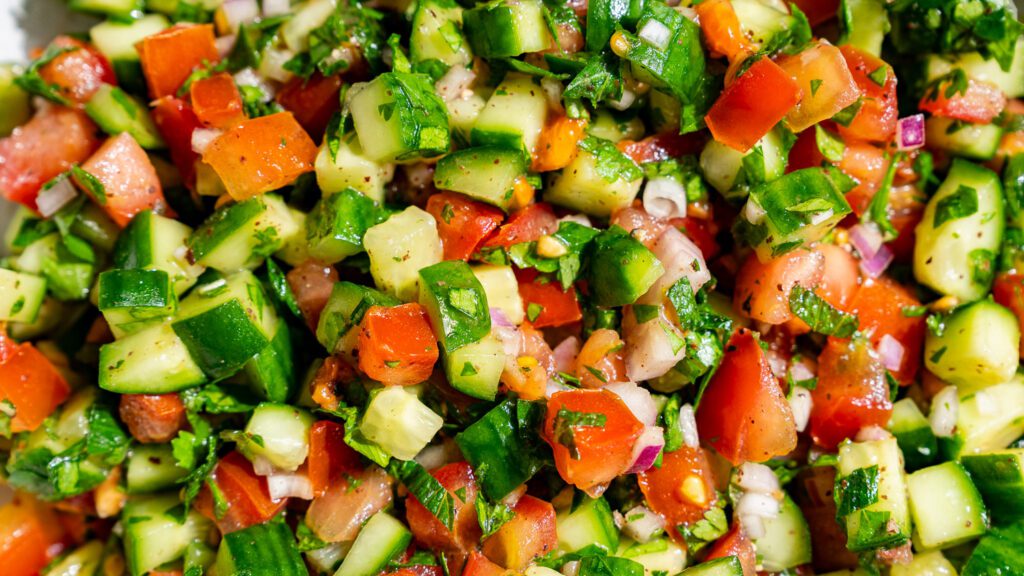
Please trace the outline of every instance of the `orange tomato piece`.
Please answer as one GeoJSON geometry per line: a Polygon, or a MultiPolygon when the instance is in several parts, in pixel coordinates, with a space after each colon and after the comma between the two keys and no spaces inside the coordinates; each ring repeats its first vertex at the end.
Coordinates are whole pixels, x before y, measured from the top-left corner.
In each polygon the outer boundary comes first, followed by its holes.
{"type": "Polygon", "coordinates": [[[591,389],[600,388],[610,382],[628,381],[623,351],[624,343],[615,330],[607,329],[600,329],[593,332],[584,344],[576,359],[574,372],[582,387],[591,389]]]}
{"type": "Polygon", "coordinates": [[[919,103],[919,108],[935,115],[976,123],[989,123],[1004,110],[1007,104],[1007,98],[1000,88],[992,84],[971,79],[965,92],[947,95],[948,83],[940,84],[933,94],[926,94],[919,103]]]}
{"type": "Polygon", "coordinates": [[[532,172],[542,172],[562,169],[571,163],[578,153],[578,144],[584,137],[587,123],[585,119],[579,118],[570,118],[564,114],[550,115],[542,131],[537,145],[534,150],[531,168],[532,172]]]}
{"type": "Polygon", "coordinates": [[[406,517],[411,530],[417,542],[427,548],[467,553],[474,548],[482,535],[475,507],[478,489],[472,467],[467,462],[455,462],[430,472],[452,496],[454,504],[454,516],[453,531],[447,528],[411,494],[406,501],[406,517]]]}
{"type": "Polygon", "coordinates": [[[340,76],[325,77],[318,72],[308,78],[296,77],[285,84],[277,94],[276,100],[284,109],[293,113],[297,121],[317,140],[322,136],[332,116],[340,108],[339,95],[343,82],[340,76]]]}
{"type": "Polygon", "coordinates": [[[893,376],[902,384],[910,384],[916,376],[919,368],[926,329],[926,320],[924,316],[911,317],[904,314],[904,308],[920,306],[920,301],[904,286],[885,277],[874,279],[868,279],[858,288],[849,305],[849,310],[858,315],[861,331],[869,335],[870,342],[877,349],[884,338],[893,338],[903,346],[904,352],[899,369],[892,372],[893,376]]]}
{"type": "Polygon", "coordinates": [[[500,527],[496,533],[484,540],[482,547],[483,554],[492,561],[511,570],[519,571],[525,569],[535,558],[545,555],[557,547],[558,541],[555,510],[549,502],[525,494],[511,508],[514,515],[512,519],[500,527]]]}
{"type": "Polygon", "coordinates": [[[860,95],[860,91],[839,49],[825,42],[819,42],[794,55],[784,56],[778,61],[778,65],[798,83],[801,93],[800,102],[787,114],[786,118],[790,128],[795,132],[799,132],[819,122],[830,118],[840,111],[856,102],[860,95]]]}
{"type": "Polygon", "coordinates": [[[190,84],[190,96],[193,110],[198,118],[204,125],[216,128],[227,128],[245,119],[245,114],[241,95],[232,76],[226,73],[220,73],[209,77],[196,80],[190,84]]]}
{"type": "Polygon", "coordinates": [[[737,275],[733,299],[733,308],[738,312],[753,319],[771,324],[782,324],[794,317],[789,306],[789,296],[793,286],[798,284],[805,288],[811,289],[819,284],[824,271],[824,256],[816,252],[800,249],[784,254],[765,263],[761,262],[754,253],[749,255],[737,275]]]}
{"type": "Polygon", "coordinates": [[[217,463],[212,474],[212,481],[216,483],[227,502],[228,506],[226,513],[219,519],[214,512],[213,499],[208,488],[204,488],[196,502],[196,509],[215,521],[223,534],[239,530],[255,524],[267,522],[285,507],[287,499],[276,501],[270,499],[266,478],[256,475],[250,462],[239,452],[235,451],[228,454],[217,463]]]}
{"type": "Polygon", "coordinates": [[[125,394],[120,396],[119,407],[119,415],[127,426],[132,436],[141,443],[165,443],[173,439],[186,422],[184,404],[177,393],[155,395],[135,394],[125,394]]]}
{"type": "Polygon", "coordinates": [[[892,409],[884,367],[868,342],[859,339],[845,340],[831,338],[818,359],[818,384],[812,392],[813,406],[809,423],[809,431],[816,444],[832,451],[845,439],[854,437],[861,428],[873,425],[885,427],[891,415],[892,409]]]}
{"type": "Polygon", "coordinates": [[[39,427],[43,422],[70,393],[70,388],[64,378],[47,358],[30,343],[15,343],[0,331],[0,400],[9,401],[15,407],[15,414],[11,422],[11,432],[32,431],[39,427]]]}
{"type": "Polygon", "coordinates": [[[741,55],[753,51],[754,47],[744,34],[735,11],[730,0],[706,0],[696,5],[696,10],[707,46],[713,52],[724,55],[730,61],[741,55]]]}
{"type": "Polygon", "coordinates": [[[291,184],[302,174],[312,171],[317,149],[312,139],[288,111],[247,120],[229,130],[211,142],[203,155],[203,160],[211,166],[221,179],[231,197],[239,201],[291,184]]]}
{"type": "Polygon", "coordinates": [[[740,526],[737,522],[726,534],[716,541],[709,551],[706,560],[712,560],[731,556],[735,556],[739,559],[743,569],[743,576],[757,576],[757,564],[756,553],[752,542],[743,532],[740,526]]]}
{"type": "Polygon", "coordinates": [[[470,554],[462,573],[462,576],[506,576],[512,572],[505,569],[489,560],[484,554],[475,551],[470,554]]]}
{"type": "MultiPolygon", "coordinates": [[[[661,467],[653,467],[637,476],[639,486],[650,508],[664,517],[669,526],[690,525],[702,519],[705,512],[715,504],[716,496],[713,476],[706,451],[702,448],[683,445],[676,451],[664,453],[661,467]]],[[[672,529],[668,532],[673,539],[681,540],[682,536],[676,530],[672,529]]]]}
{"type": "Polygon", "coordinates": [[[515,274],[518,282],[519,292],[524,308],[534,327],[539,328],[563,326],[582,319],[582,313],[574,286],[564,291],[558,280],[542,276],[534,269],[516,269],[515,274]]]}
{"type": "Polygon", "coordinates": [[[742,75],[726,87],[705,118],[708,127],[715,139],[741,152],[746,152],[751,148],[796,106],[801,98],[800,87],[787,73],[769,58],[761,58],[742,75]]]}
{"type": "Polygon", "coordinates": [[[105,199],[94,198],[115,223],[123,228],[139,212],[151,209],[160,214],[173,215],[165,200],[159,178],[154,167],[145,151],[129,133],[122,133],[108,139],[81,167],[94,176],[104,187],[105,199]]]}
{"type": "Polygon", "coordinates": [[[557,469],[563,480],[583,490],[587,490],[605,484],[624,472],[631,463],[634,443],[643,430],[643,425],[617,395],[606,390],[579,390],[556,392],[549,400],[544,428],[544,438],[552,448],[557,469]],[[603,416],[604,425],[572,425],[573,413],[603,416]]]}
{"type": "Polygon", "coordinates": [[[420,383],[428,379],[438,359],[439,353],[436,338],[432,331],[425,309],[416,302],[393,307],[373,306],[363,316],[359,338],[359,367],[367,376],[386,385],[412,385],[420,383]]]}
{"type": "Polygon", "coordinates": [[[797,440],[796,427],[790,406],[783,393],[778,381],[773,374],[766,355],[752,332],[742,328],[733,335],[727,346],[722,361],[707,387],[698,407],[696,418],[701,438],[733,464],[738,465],[745,461],[763,462],[773,457],[787,454],[795,448],[797,440]]]}
{"type": "Polygon", "coordinates": [[[215,42],[213,24],[179,24],[143,39],[136,46],[151,97],[155,99],[174,95],[196,68],[216,63],[220,58],[215,42]]]}
{"type": "Polygon", "coordinates": [[[86,43],[68,36],[59,36],[51,42],[51,46],[68,50],[55,58],[41,68],[39,74],[47,83],[54,87],[59,94],[68,101],[79,104],[85,104],[103,84],[117,84],[117,79],[110,64],[102,54],[86,43]]]}
{"type": "Polygon", "coordinates": [[[534,241],[544,235],[554,233],[558,227],[558,221],[551,206],[545,203],[535,203],[527,206],[511,214],[507,222],[499,228],[498,232],[483,244],[487,247],[499,246],[507,248],[519,243],[534,241]]]}
{"type": "Polygon", "coordinates": [[[889,142],[894,136],[898,117],[897,100],[897,79],[893,68],[876,56],[850,45],[844,45],[840,50],[855,81],[862,94],[862,105],[849,126],[838,126],[840,134],[848,138],[882,142],[889,142]],[[882,84],[876,81],[881,74],[882,84]]]}
{"type": "Polygon", "coordinates": [[[319,497],[326,493],[329,487],[341,481],[346,473],[357,471],[361,469],[359,455],[344,442],[344,427],[338,423],[324,420],[314,423],[310,430],[309,451],[307,462],[307,473],[313,488],[314,496],[319,497]]]}
{"type": "Polygon", "coordinates": [[[11,576],[37,576],[61,550],[60,544],[62,537],[59,522],[51,507],[41,504],[26,494],[17,494],[12,501],[0,507],[0,563],[4,568],[4,574],[11,576]]]}
{"type": "Polygon", "coordinates": [[[443,248],[445,260],[468,260],[482,242],[504,221],[504,215],[499,209],[470,199],[460,194],[449,192],[443,192],[429,196],[426,209],[435,219],[443,248]]]}

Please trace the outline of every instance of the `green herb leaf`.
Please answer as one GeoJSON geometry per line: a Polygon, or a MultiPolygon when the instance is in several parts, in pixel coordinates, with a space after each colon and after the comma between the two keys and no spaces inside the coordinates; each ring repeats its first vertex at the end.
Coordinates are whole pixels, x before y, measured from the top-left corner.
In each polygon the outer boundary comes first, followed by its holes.
{"type": "Polygon", "coordinates": [[[413,496],[447,528],[451,530],[454,526],[455,512],[454,498],[440,482],[426,471],[420,464],[414,461],[405,461],[393,460],[388,469],[389,473],[401,481],[413,496]]]}
{"type": "Polygon", "coordinates": [[[37,59],[33,61],[23,74],[15,78],[15,83],[25,91],[61,105],[70,105],[69,100],[63,95],[61,85],[50,83],[43,79],[40,72],[45,66],[60,56],[78,50],[78,46],[69,46],[61,47],[51,44],[46,49],[37,59]]]}
{"type": "Polygon", "coordinates": [[[579,143],[580,149],[593,154],[595,158],[595,167],[598,174],[607,182],[612,183],[620,180],[633,181],[643,177],[643,173],[634,161],[623,153],[609,140],[593,136],[589,136],[579,143]]]}
{"type": "Polygon", "coordinates": [[[837,508],[837,519],[841,521],[851,513],[866,508],[879,500],[879,467],[875,465],[867,468],[858,468],[846,476],[836,480],[834,495],[837,508]]]}
{"type": "MultiPolygon", "coordinates": [[[[815,131],[817,148],[826,159],[832,162],[837,163],[842,162],[845,150],[845,144],[839,136],[828,131],[819,124],[815,124],[815,131]]],[[[828,206],[814,211],[822,211],[830,208],[823,199],[819,199],[828,206]]]]}
{"type": "Polygon", "coordinates": [[[797,284],[791,290],[789,297],[789,307],[794,314],[809,325],[812,331],[826,335],[847,338],[853,335],[859,327],[858,316],[838,310],[812,290],[797,284]]]}
{"type": "Polygon", "coordinates": [[[514,512],[501,501],[491,502],[482,494],[477,494],[474,504],[477,512],[477,519],[483,534],[482,538],[486,538],[493,534],[514,517],[514,512]]]}
{"type": "Polygon", "coordinates": [[[933,227],[937,228],[946,222],[970,216],[976,213],[979,207],[977,190],[968,186],[962,185],[953,193],[940,199],[936,204],[933,222],[933,227]]]}
{"type": "Polygon", "coordinates": [[[70,174],[75,183],[86,192],[100,205],[106,205],[107,198],[104,184],[95,176],[77,165],[73,165],[70,170],[70,174]]]}
{"type": "Polygon", "coordinates": [[[575,443],[574,429],[581,426],[592,427],[602,427],[606,425],[607,419],[606,414],[595,412],[579,412],[561,408],[556,415],[554,422],[554,434],[556,442],[566,447],[573,459],[579,459],[580,455],[575,443]]]}

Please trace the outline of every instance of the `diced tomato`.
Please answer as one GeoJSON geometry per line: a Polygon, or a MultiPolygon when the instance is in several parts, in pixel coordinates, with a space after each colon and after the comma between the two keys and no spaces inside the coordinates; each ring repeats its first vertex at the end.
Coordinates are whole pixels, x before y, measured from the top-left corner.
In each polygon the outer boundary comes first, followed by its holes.
{"type": "Polygon", "coordinates": [[[543,203],[536,203],[528,206],[512,214],[506,223],[500,227],[497,233],[484,243],[484,247],[510,247],[515,244],[533,241],[544,235],[554,233],[558,227],[557,219],[550,205],[543,203]]]}
{"type": "Polygon", "coordinates": [[[150,95],[153,99],[174,95],[196,68],[215,64],[219,59],[219,53],[216,46],[213,26],[209,24],[180,24],[143,39],[136,47],[140,57],[142,68],[148,84],[150,95]]]}
{"type": "Polygon", "coordinates": [[[483,553],[492,561],[509,569],[519,571],[525,569],[534,559],[550,552],[557,547],[558,541],[555,510],[549,502],[525,494],[511,508],[514,515],[512,519],[500,527],[496,533],[484,540],[482,547],[483,553]]]}
{"type": "Polygon", "coordinates": [[[617,148],[632,159],[638,164],[665,160],[671,158],[678,158],[682,156],[698,154],[706,142],[706,136],[700,132],[694,132],[686,134],[679,134],[675,131],[668,131],[646,137],[638,141],[622,140],[615,144],[617,148]]]}
{"type": "Polygon", "coordinates": [[[832,466],[811,467],[800,473],[790,486],[796,488],[792,492],[794,499],[801,509],[809,525],[813,554],[814,568],[819,572],[856,568],[858,562],[858,556],[847,548],[845,527],[836,521],[837,509],[834,494],[836,471],[832,466]]]}
{"type": "Polygon", "coordinates": [[[461,576],[506,576],[511,572],[498,565],[493,563],[483,554],[474,551],[470,555],[461,576]]]}
{"type": "Polygon", "coordinates": [[[426,209],[435,219],[443,247],[445,260],[468,260],[481,244],[504,220],[504,215],[499,209],[470,199],[460,194],[449,192],[443,192],[429,196],[426,209]]]}
{"type": "Polygon", "coordinates": [[[576,156],[578,151],[578,144],[584,137],[587,124],[586,120],[570,118],[564,114],[550,114],[533,153],[531,172],[542,172],[562,169],[570,164],[576,156]]]}
{"type": "Polygon", "coordinates": [[[548,401],[544,432],[545,439],[552,448],[557,469],[563,480],[583,490],[587,490],[609,482],[628,468],[631,463],[633,446],[643,429],[643,425],[617,395],[606,390],[579,390],[556,392],[548,401]],[[604,425],[571,425],[576,414],[590,414],[589,418],[603,418],[604,425]]]}
{"type": "Polygon", "coordinates": [[[300,175],[313,170],[317,147],[307,133],[288,111],[245,121],[213,140],[203,154],[203,160],[210,165],[220,177],[232,198],[239,201],[292,184],[300,175]]]}
{"type": "Polygon", "coordinates": [[[738,18],[730,0],[707,0],[696,5],[696,10],[707,47],[713,52],[724,55],[728,60],[732,61],[738,56],[752,52],[754,47],[744,34],[738,18]]]}
{"type": "Polygon", "coordinates": [[[152,115],[156,125],[168,147],[172,160],[179,171],[187,186],[192,187],[195,181],[195,164],[200,156],[193,150],[191,141],[194,130],[202,126],[192,109],[182,100],[168,96],[157,100],[153,103],[152,115]]]}
{"type": "Polygon", "coordinates": [[[383,576],[443,576],[444,573],[442,568],[438,566],[428,565],[416,565],[403,568],[397,571],[385,573],[383,576]]]}
{"type": "Polygon", "coordinates": [[[165,443],[173,439],[186,422],[184,404],[177,393],[151,395],[141,394],[125,394],[120,396],[119,407],[119,414],[134,438],[141,443],[165,443]]]}
{"type": "Polygon", "coordinates": [[[67,50],[42,67],[39,72],[42,79],[55,88],[57,93],[68,101],[80,104],[86,103],[103,84],[116,84],[117,80],[111,65],[103,55],[88,44],[68,36],[57,36],[49,46],[67,50]]]}
{"type": "Polygon", "coordinates": [[[706,261],[712,259],[718,254],[720,249],[712,229],[715,224],[711,221],[688,216],[683,218],[675,218],[670,220],[670,224],[681,231],[700,249],[703,256],[706,261]]]}
{"type": "Polygon", "coordinates": [[[29,122],[15,129],[11,135],[0,141],[0,191],[7,199],[24,205],[35,210],[35,200],[41,186],[70,168],[72,164],[79,163],[88,158],[99,145],[96,127],[84,112],[69,108],[54,106],[47,106],[39,111],[29,122]]]}
{"type": "Polygon", "coordinates": [[[799,103],[787,114],[787,123],[794,132],[799,132],[823,120],[830,118],[840,111],[856,102],[860,95],[860,91],[839,49],[825,42],[817,42],[798,54],[782,57],[777,64],[798,83],[802,95],[799,103]]]}
{"type": "Polygon", "coordinates": [[[750,254],[737,274],[733,300],[733,306],[736,311],[753,319],[771,324],[781,324],[793,318],[789,305],[789,295],[794,285],[798,284],[809,289],[818,285],[824,271],[824,256],[820,253],[802,249],[798,249],[777,257],[766,263],[762,263],[755,254],[750,254]]]}
{"type": "Polygon", "coordinates": [[[739,559],[743,569],[743,576],[757,576],[757,561],[755,549],[751,541],[743,532],[739,524],[735,523],[729,532],[716,541],[708,552],[707,561],[730,556],[735,556],[739,559]]]}
{"type": "Polygon", "coordinates": [[[318,72],[307,79],[296,77],[285,84],[277,94],[277,102],[286,110],[291,111],[301,126],[316,140],[322,136],[333,114],[338,110],[340,105],[338,96],[343,83],[340,76],[325,77],[318,72]]]}
{"type": "Polygon", "coordinates": [[[299,308],[309,327],[315,331],[320,315],[328,300],[333,289],[333,285],[338,281],[339,277],[333,266],[323,264],[313,260],[308,260],[296,266],[285,275],[291,289],[295,296],[299,308]]]}
{"type": "Polygon", "coordinates": [[[856,215],[862,214],[867,210],[874,195],[883,180],[888,167],[888,161],[884,151],[880,148],[869,143],[851,141],[845,147],[842,160],[839,165],[839,169],[859,182],[856,187],[846,194],[847,200],[856,215]]]}
{"type": "Polygon", "coordinates": [[[159,214],[172,215],[164,197],[160,181],[155,169],[144,149],[139,145],[131,135],[126,132],[110,138],[82,165],[83,169],[93,175],[103,185],[105,198],[94,198],[115,223],[124,228],[138,212],[150,209],[159,214]]]}
{"type": "Polygon", "coordinates": [[[800,87],[789,74],[768,58],[761,58],[748,69],[744,74],[728,85],[705,117],[709,129],[716,140],[742,152],[748,151],[798,104],[801,98],[800,87]]]}
{"type": "Polygon", "coordinates": [[[12,501],[0,507],[0,563],[6,576],[37,576],[50,561],[62,551],[60,525],[51,507],[43,505],[25,494],[17,494],[12,501]]]}
{"type": "Polygon", "coordinates": [[[241,95],[231,75],[227,73],[220,73],[209,77],[196,80],[190,84],[190,95],[192,107],[197,117],[204,125],[216,128],[228,128],[245,119],[245,115],[241,95]]]}
{"type": "MultiPolygon", "coordinates": [[[[1024,274],[1014,272],[1012,273],[1001,273],[996,278],[993,287],[993,296],[996,302],[1008,308],[1016,315],[1019,325],[1024,329],[1024,274]]],[[[1024,342],[1022,342],[1020,347],[1021,355],[1024,358],[1024,342]]]]}
{"type": "Polygon", "coordinates": [[[624,343],[615,330],[607,329],[598,329],[593,332],[584,344],[576,359],[574,372],[582,387],[594,389],[603,387],[606,383],[628,381],[623,351],[624,343]]]}
{"type": "Polygon", "coordinates": [[[517,270],[515,272],[519,287],[519,292],[524,308],[527,312],[534,326],[538,328],[562,326],[580,320],[582,315],[575,289],[571,287],[563,291],[560,283],[555,279],[540,276],[536,270],[532,269],[517,270]]]}
{"type": "MultiPolygon", "coordinates": [[[[845,311],[859,286],[859,268],[857,262],[849,252],[842,248],[833,244],[819,244],[813,248],[814,252],[822,255],[824,264],[820,282],[815,289],[815,293],[834,306],[845,311]]],[[[808,332],[809,328],[801,319],[794,317],[786,325],[792,334],[802,334],[808,332]]]]}
{"type": "Polygon", "coordinates": [[[883,340],[889,338],[893,339],[903,347],[903,354],[899,369],[892,371],[894,377],[903,384],[910,384],[916,376],[920,363],[926,328],[925,317],[921,315],[914,317],[905,315],[905,309],[920,306],[920,302],[906,287],[885,277],[865,280],[857,290],[850,302],[849,310],[858,315],[861,331],[869,335],[870,342],[878,350],[883,340]]]}
{"type": "Polygon", "coordinates": [[[859,111],[848,126],[839,126],[839,133],[845,137],[870,141],[887,142],[894,136],[898,117],[897,100],[897,78],[892,68],[880,58],[850,45],[844,45],[840,49],[850,71],[861,92],[863,100],[859,111]]]}
{"type": "Polygon", "coordinates": [[[794,0],[794,2],[801,11],[806,15],[811,26],[815,26],[836,17],[839,9],[839,0],[794,0]]]}
{"type": "Polygon", "coordinates": [[[309,455],[307,461],[307,474],[313,489],[314,496],[319,497],[325,494],[330,486],[341,482],[345,474],[358,471],[361,467],[359,455],[344,442],[344,427],[340,424],[325,420],[314,423],[310,430],[309,449],[309,455]]]}
{"type": "Polygon", "coordinates": [[[701,438],[736,466],[745,461],[763,462],[773,457],[788,454],[796,447],[797,437],[792,411],[777,380],[773,374],[766,355],[752,332],[746,329],[742,329],[733,335],[728,344],[722,361],[705,391],[698,408],[696,418],[701,438]]]}
{"type": "MultiPolygon", "coordinates": [[[[651,468],[637,476],[639,485],[649,506],[666,519],[668,526],[690,525],[702,519],[705,512],[714,505],[716,498],[714,481],[707,453],[703,448],[684,445],[672,452],[664,453],[661,466],[651,468]]],[[[669,535],[675,539],[682,539],[682,535],[675,529],[669,529],[669,535]]]]}
{"type": "Polygon", "coordinates": [[[846,340],[831,338],[818,359],[818,384],[812,392],[813,406],[809,423],[810,434],[816,443],[829,450],[833,450],[845,439],[854,437],[860,429],[870,425],[886,426],[893,410],[884,368],[869,342],[860,339],[846,340]]]}
{"type": "Polygon", "coordinates": [[[431,549],[465,552],[472,550],[481,537],[481,531],[478,521],[475,506],[478,490],[472,467],[467,462],[456,462],[444,466],[430,473],[452,496],[454,504],[454,530],[449,530],[411,494],[406,501],[406,518],[417,543],[431,549]]]}
{"type": "Polygon", "coordinates": [[[424,308],[416,302],[392,307],[374,306],[367,310],[362,320],[359,338],[359,367],[368,377],[388,385],[412,385],[421,383],[428,379],[439,356],[437,342],[424,308]]]}
{"type": "Polygon", "coordinates": [[[798,134],[796,141],[790,150],[787,160],[786,172],[789,173],[798,170],[811,167],[818,167],[825,164],[825,160],[817,146],[816,133],[815,129],[808,129],[798,134]]]}
{"type": "Polygon", "coordinates": [[[70,387],[62,376],[49,360],[30,343],[16,343],[0,331],[0,399],[14,404],[15,414],[11,421],[11,432],[32,431],[39,427],[43,422],[70,393],[70,387]]]}
{"type": "Polygon", "coordinates": [[[287,499],[276,501],[270,499],[266,478],[256,475],[250,462],[238,451],[230,453],[220,460],[214,468],[212,479],[220,490],[228,505],[226,513],[220,518],[214,513],[212,498],[208,489],[204,488],[196,504],[196,508],[216,522],[222,533],[227,533],[239,530],[255,524],[267,522],[285,507],[287,499]]]}
{"type": "Polygon", "coordinates": [[[989,123],[1004,110],[1007,104],[1007,98],[999,87],[992,84],[971,79],[965,92],[958,92],[947,95],[949,84],[945,83],[938,86],[934,93],[926,94],[919,103],[919,108],[935,115],[975,123],[989,123]]]}
{"type": "Polygon", "coordinates": [[[381,468],[373,466],[361,471],[353,472],[338,482],[330,485],[326,493],[314,499],[307,510],[305,521],[307,525],[318,537],[327,542],[341,542],[354,540],[361,527],[372,515],[390,505],[393,499],[393,479],[381,468]]]}

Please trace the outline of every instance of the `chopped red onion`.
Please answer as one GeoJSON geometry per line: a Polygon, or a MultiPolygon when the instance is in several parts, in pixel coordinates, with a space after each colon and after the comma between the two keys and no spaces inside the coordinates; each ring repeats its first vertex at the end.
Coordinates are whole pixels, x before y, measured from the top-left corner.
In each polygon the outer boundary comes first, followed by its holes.
{"type": "Polygon", "coordinates": [[[911,150],[922,147],[925,143],[925,120],[923,114],[916,114],[911,116],[899,119],[897,125],[896,136],[897,148],[902,151],[911,150]]]}
{"type": "Polygon", "coordinates": [[[648,426],[653,426],[657,420],[658,408],[652,397],[651,393],[646,389],[638,386],[632,382],[614,382],[606,385],[605,389],[618,395],[639,421],[648,426]]]}
{"type": "Polygon", "coordinates": [[[41,215],[47,218],[52,216],[76,197],[78,193],[70,179],[65,177],[56,180],[52,186],[42,189],[37,196],[36,201],[38,210],[41,215]]]}
{"type": "Polygon", "coordinates": [[[850,240],[863,259],[867,260],[873,257],[883,245],[884,240],[878,228],[872,224],[858,224],[849,229],[850,240]]]}
{"type": "Polygon", "coordinates": [[[500,308],[492,307],[489,309],[491,320],[493,324],[504,328],[514,328],[513,324],[507,317],[503,311],[500,308]]]}
{"type": "Polygon", "coordinates": [[[663,430],[659,427],[653,426],[647,426],[637,439],[633,451],[634,456],[633,463],[625,474],[634,474],[646,471],[652,467],[663,447],[665,442],[663,430]]]}
{"type": "Polygon", "coordinates": [[[553,351],[553,355],[555,363],[555,370],[569,373],[573,372],[575,360],[581,349],[580,340],[574,336],[569,336],[556,346],[553,351]]]}
{"type": "Polygon", "coordinates": [[[886,245],[882,245],[879,249],[877,253],[873,255],[870,259],[862,259],[860,262],[860,267],[863,272],[872,278],[877,278],[882,275],[892,261],[893,261],[894,255],[886,245]]]}
{"type": "Polygon", "coordinates": [[[889,334],[884,334],[879,342],[877,350],[884,366],[891,371],[897,371],[901,368],[905,352],[903,345],[889,334]]]}

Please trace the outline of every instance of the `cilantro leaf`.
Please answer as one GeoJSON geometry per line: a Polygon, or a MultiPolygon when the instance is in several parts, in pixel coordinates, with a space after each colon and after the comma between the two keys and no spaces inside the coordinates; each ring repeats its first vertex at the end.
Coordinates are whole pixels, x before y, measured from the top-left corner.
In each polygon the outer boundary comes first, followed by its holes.
{"type": "Polygon", "coordinates": [[[414,461],[405,461],[393,460],[388,467],[388,472],[404,484],[411,494],[447,528],[451,530],[454,526],[455,514],[455,505],[454,498],[442,484],[425,470],[422,465],[414,461]]]}
{"type": "Polygon", "coordinates": [[[48,82],[41,76],[40,71],[47,65],[62,55],[79,50],[78,46],[58,46],[52,43],[45,50],[21,75],[15,78],[15,83],[25,91],[61,105],[69,105],[70,101],[62,94],[62,86],[48,82]]]}
{"type": "Polygon", "coordinates": [[[556,442],[566,447],[573,459],[579,459],[580,455],[575,443],[574,429],[581,426],[590,427],[604,427],[607,421],[607,417],[604,413],[579,412],[561,408],[556,415],[554,422],[554,434],[556,442]]]}
{"type": "Polygon", "coordinates": [[[593,154],[595,158],[595,168],[598,174],[607,182],[612,183],[620,180],[633,181],[642,177],[643,173],[634,161],[622,152],[609,140],[593,136],[589,136],[579,143],[580,149],[593,154]]]}
{"type": "Polygon", "coordinates": [[[938,200],[935,209],[933,223],[933,227],[937,228],[946,222],[970,216],[976,213],[979,207],[977,190],[969,186],[961,185],[955,192],[938,200]]]}
{"type": "Polygon", "coordinates": [[[812,290],[797,284],[792,287],[789,298],[789,307],[794,314],[809,325],[811,330],[821,334],[846,338],[852,336],[859,326],[858,316],[838,310],[812,290]]]}
{"type": "Polygon", "coordinates": [[[837,508],[837,519],[841,521],[846,516],[853,512],[863,509],[878,501],[879,497],[879,467],[875,465],[867,468],[858,468],[845,477],[837,478],[835,485],[834,496],[837,508]]]}
{"type": "Polygon", "coordinates": [[[484,494],[480,493],[476,495],[475,505],[478,522],[483,533],[483,538],[493,535],[498,529],[514,517],[514,512],[501,501],[492,502],[488,501],[484,494]]]}

